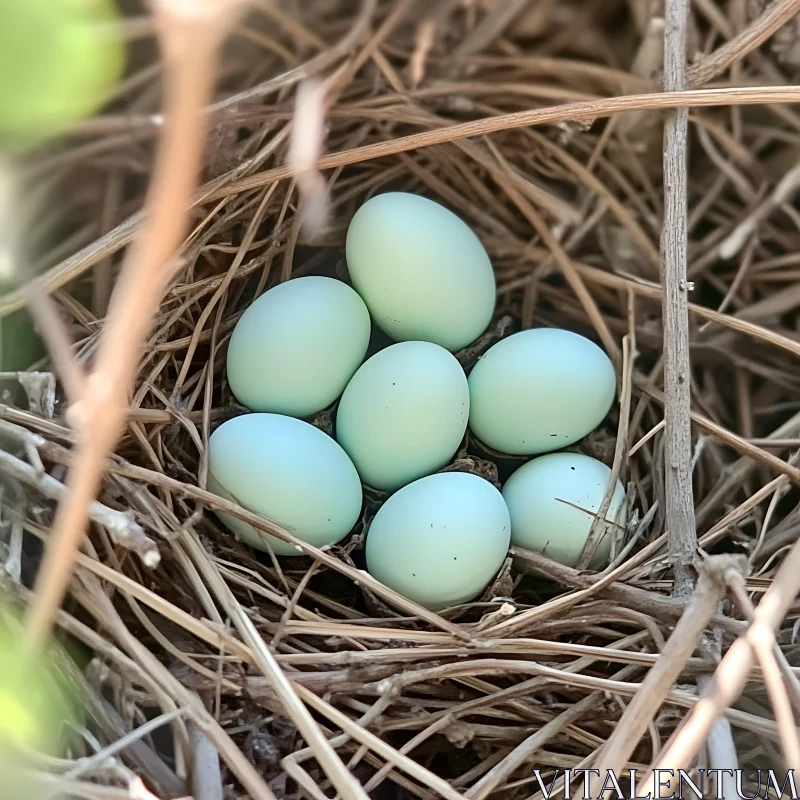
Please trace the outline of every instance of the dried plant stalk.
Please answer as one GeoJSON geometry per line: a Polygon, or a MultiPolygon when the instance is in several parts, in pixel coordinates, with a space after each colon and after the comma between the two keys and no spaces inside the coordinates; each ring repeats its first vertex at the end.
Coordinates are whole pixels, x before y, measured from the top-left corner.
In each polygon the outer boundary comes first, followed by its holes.
{"type": "MultiPolygon", "coordinates": [[[[689,596],[694,583],[693,565],[696,549],[692,476],[690,369],[688,311],[687,252],[687,162],[688,108],[679,107],[668,114],[664,135],[664,219],[662,237],[662,269],[664,337],[665,426],[666,438],[664,451],[665,467],[666,522],[670,535],[670,549],[675,578],[674,593],[679,596],[689,596]]],[[[689,9],[687,0],[667,0],[665,21],[664,84],[665,91],[682,91],[686,84],[686,33],[689,9]]]]}
{"type": "Polygon", "coordinates": [[[154,314],[172,276],[172,259],[183,237],[188,212],[199,169],[207,122],[203,110],[211,99],[219,46],[242,0],[208,0],[193,7],[173,0],[158,0],[155,9],[165,65],[164,94],[168,114],[146,206],[146,226],[127,254],[109,309],[107,325],[100,343],[94,370],[83,383],[81,399],[69,410],[77,431],[77,459],[67,478],[68,493],[59,505],[29,611],[26,630],[28,650],[35,650],[44,642],[70,579],[74,554],[85,531],[89,505],[98,492],[105,461],[121,432],[142,345],[154,314]]]}
{"type": "Polygon", "coordinates": [[[707,626],[726,590],[725,573],[729,570],[744,572],[747,563],[742,556],[710,556],[702,566],[699,580],[693,595],[655,665],[650,670],[641,685],[640,689],[623,714],[614,732],[598,755],[598,764],[602,775],[608,770],[618,773],[627,765],[635,749],[696,646],[699,638],[707,626]]]}
{"type": "MultiPolygon", "coordinates": [[[[716,671],[708,692],[701,699],[688,717],[672,743],[659,757],[653,768],[653,775],[657,769],[685,769],[704,742],[716,720],[733,704],[740,693],[755,662],[758,642],[771,642],[776,628],[788,611],[800,589],[800,542],[796,542],[781,566],[772,583],[753,613],[751,623],[746,632],[735,641],[726,654],[716,671]]],[[[641,795],[653,789],[651,785],[652,774],[647,774],[636,793],[641,795]]]]}

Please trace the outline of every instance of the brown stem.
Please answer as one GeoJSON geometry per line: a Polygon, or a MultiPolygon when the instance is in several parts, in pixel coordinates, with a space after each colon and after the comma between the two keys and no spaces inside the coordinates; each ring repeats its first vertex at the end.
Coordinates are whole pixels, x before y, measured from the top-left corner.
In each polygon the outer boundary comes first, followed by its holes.
{"type": "Polygon", "coordinates": [[[773,581],[753,613],[753,620],[746,632],[735,641],[726,654],[716,671],[709,690],[698,702],[669,746],[662,752],[651,770],[638,788],[637,795],[641,795],[650,788],[653,769],[685,769],[704,742],[717,719],[733,704],[741,692],[749,674],[755,663],[755,650],[752,643],[770,639],[791,606],[800,589],[800,542],[797,542],[783,562],[773,581]]]}
{"type": "Polygon", "coordinates": [[[688,72],[688,86],[699,87],[721,74],[731,66],[761,45],[781,27],[792,19],[800,9],[800,0],[773,0],[764,10],[747,28],[696,64],[688,72]]]}
{"type": "Polygon", "coordinates": [[[68,493],[56,512],[51,539],[37,577],[35,596],[29,609],[25,640],[28,651],[35,651],[45,640],[70,579],[74,556],[86,527],[89,505],[98,492],[105,462],[120,435],[140,353],[140,348],[172,273],[170,264],[182,240],[203,149],[206,118],[202,111],[211,98],[218,46],[222,35],[222,17],[230,3],[218,3],[218,13],[211,15],[207,6],[193,17],[166,2],[155,6],[165,61],[165,103],[169,111],[145,208],[147,221],[145,229],[128,252],[110,306],[107,326],[98,349],[96,368],[86,381],[82,398],[73,409],[78,429],[75,465],[67,477],[68,493]]]}
{"type": "MultiPolygon", "coordinates": [[[[116,544],[134,550],[146,566],[153,569],[160,563],[160,554],[156,543],[146,535],[144,531],[129,512],[115,510],[93,499],[88,508],[88,515],[91,520],[105,527],[116,544]]],[[[52,500],[62,501],[67,491],[66,487],[50,475],[18,459],[10,453],[0,450],[0,469],[3,473],[39,490],[43,495],[52,500]]]]}
{"type": "Polygon", "coordinates": [[[746,559],[741,556],[718,555],[710,557],[701,569],[697,587],[685,610],[657,661],[642,682],[640,690],[629,704],[611,736],[598,755],[598,762],[602,775],[606,770],[617,773],[625,767],[673,685],[683,670],[699,639],[715,612],[726,591],[725,572],[730,569],[741,574],[746,568],[746,559]]]}
{"type": "MultiPolygon", "coordinates": [[[[665,409],[665,442],[666,520],[675,582],[674,591],[675,596],[689,596],[694,583],[693,565],[696,549],[696,538],[693,505],[690,403],[690,376],[687,265],[687,156],[688,108],[680,107],[668,115],[664,133],[664,219],[661,245],[663,294],[665,409]]],[[[688,19],[688,0],[667,0],[665,11],[664,87],[667,92],[684,90],[686,86],[686,31],[688,19]]]]}

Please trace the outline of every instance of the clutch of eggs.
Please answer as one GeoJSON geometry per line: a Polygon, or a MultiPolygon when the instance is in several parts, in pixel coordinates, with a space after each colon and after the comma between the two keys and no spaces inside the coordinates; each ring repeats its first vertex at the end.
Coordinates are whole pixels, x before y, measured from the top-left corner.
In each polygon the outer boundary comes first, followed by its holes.
{"type": "MultiPolygon", "coordinates": [[[[232,335],[227,356],[228,384],[239,402],[253,412],[222,424],[209,439],[209,489],[290,531],[316,548],[337,543],[350,533],[362,513],[362,484],[391,494],[370,524],[366,542],[367,567],[377,580],[434,611],[474,599],[487,587],[501,566],[510,542],[572,566],[576,563],[608,487],[610,469],[598,461],[573,453],[553,453],[580,440],[600,424],[612,405],[617,387],[614,369],[606,354],[587,338],[563,329],[526,330],[498,342],[480,358],[468,378],[453,354],[484,334],[495,308],[496,291],[492,266],[480,241],[462,220],[439,204],[416,195],[394,192],[374,197],[361,206],[349,226],[346,247],[347,266],[354,288],[330,277],[295,278],[269,290],[245,310],[232,335]],[[440,472],[458,450],[468,426],[479,441],[501,453],[539,456],[518,469],[500,492],[486,480],[466,473],[440,472]],[[338,399],[334,439],[302,420],[330,406],[338,399]],[[370,339],[371,320],[396,341],[363,363],[370,339]]],[[[283,555],[301,555],[299,549],[221,512],[217,516],[249,546],[283,555]]],[[[610,521],[591,566],[607,564],[612,542],[625,525],[624,491],[618,481],[606,518],[610,521]]]]}

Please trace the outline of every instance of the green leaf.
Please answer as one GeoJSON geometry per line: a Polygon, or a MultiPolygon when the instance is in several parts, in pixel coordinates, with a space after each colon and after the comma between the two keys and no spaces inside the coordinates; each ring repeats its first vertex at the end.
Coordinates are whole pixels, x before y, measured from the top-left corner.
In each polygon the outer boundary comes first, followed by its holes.
{"type": "Polygon", "coordinates": [[[54,755],[59,753],[65,736],[70,734],[69,723],[76,724],[79,718],[77,700],[70,692],[51,659],[49,649],[32,660],[23,658],[19,628],[9,626],[4,619],[0,624],[0,755],[10,747],[32,748],[54,755]]]}
{"type": "Polygon", "coordinates": [[[7,372],[17,372],[27,369],[47,354],[42,342],[35,331],[34,325],[27,311],[21,310],[0,319],[0,371],[7,372]]]}
{"type": "Polygon", "coordinates": [[[124,67],[125,55],[124,43],[112,32],[119,16],[114,0],[0,0],[0,148],[15,150],[25,149],[63,132],[76,122],[96,112],[108,98],[124,67]]]}

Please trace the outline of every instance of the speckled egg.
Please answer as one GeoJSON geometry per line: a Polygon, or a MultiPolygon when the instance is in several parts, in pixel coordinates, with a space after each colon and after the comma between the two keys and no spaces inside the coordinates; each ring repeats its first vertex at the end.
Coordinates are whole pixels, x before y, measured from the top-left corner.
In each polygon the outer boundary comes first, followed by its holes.
{"type": "Polygon", "coordinates": [[[368,359],[358,370],[344,392],[337,410],[336,423],[337,440],[351,458],[365,485],[385,491],[393,491],[446,465],[458,448],[465,433],[469,411],[469,391],[465,374],[456,358],[444,348],[428,342],[404,342],[390,346],[368,359]]]}
{"type": "Polygon", "coordinates": [[[328,277],[308,276],[290,280],[271,288],[246,309],[233,331],[227,355],[227,374],[231,390],[239,402],[252,411],[277,413],[302,418],[310,416],[328,407],[339,397],[366,354],[371,328],[369,312],[358,294],[346,284],[328,277]]]}
{"type": "MultiPolygon", "coordinates": [[[[274,414],[256,413],[239,416],[227,421],[214,431],[209,440],[209,464],[208,489],[221,497],[235,501],[244,508],[280,525],[307,543],[319,547],[339,542],[348,534],[359,519],[362,503],[362,489],[356,469],[342,448],[329,436],[314,426],[295,418],[274,414]]],[[[219,511],[219,519],[247,544],[262,551],[271,548],[278,555],[303,555],[295,547],[270,535],[260,533],[251,526],[219,511]]]]}
{"type": "Polygon", "coordinates": [[[495,344],[478,360],[469,377],[471,405],[469,427],[480,441],[497,451],[514,455],[532,455],[561,449],[580,440],[599,425],[610,410],[616,392],[616,379],[613,365],[603,350],[587,338],[566,330],[543,328],[519,332],[495,344]]]}
{"type": "Polygon", "coordinates": [[[349,226],[346,243],[347,264],[353,285],[365,301],[376,324],[396,341],[420,340],[435,343],[453,352],[468,346],[486,330],[495,308],[496,288],[491,262],[478,237],[458,216],[432,200],[410,193],[390,192],[373,197],[358,209],[349,226]]]}
{"type": "MultiPolygon", "coordinates": [[[[569,452],[549,454],[533,459],[514,472],[503,487],[502,493],[509,509],[511,520],[511,539],[513,545],[540,553],[566,566],[575,566],[578,560],[609,486],[611,471],[605,464],[585,455],[569,452]]],[[[607,565],[613,537],[621,537],[626,521],[625,492],[621,481],[616,481],[613,495],[605,518],[615,524],[609,525],[593,557],[592,566],[599,568],[607,565]]]]}
{"type": "Polygon", "coordinates": [[[481,594],[490,583],[502,565],[509,546],[510,517],[501,493],[486,480],[471,474],[456,472],[446,472],[426,477],[409,484],[390,497],[379,510],[369,528],[366,545],[367,569],[377,580],[406,597],[432,610],[438,610],[472,600],[481,594]]]}

